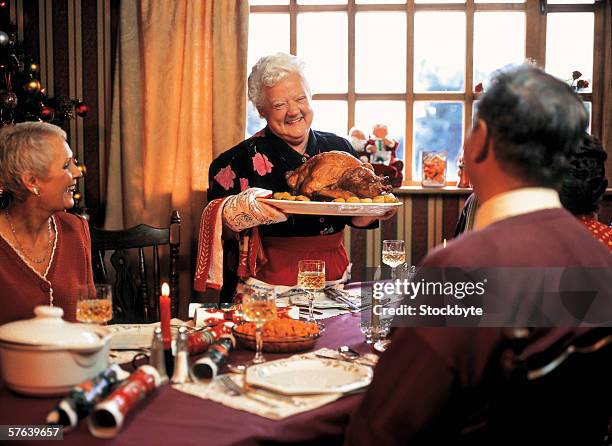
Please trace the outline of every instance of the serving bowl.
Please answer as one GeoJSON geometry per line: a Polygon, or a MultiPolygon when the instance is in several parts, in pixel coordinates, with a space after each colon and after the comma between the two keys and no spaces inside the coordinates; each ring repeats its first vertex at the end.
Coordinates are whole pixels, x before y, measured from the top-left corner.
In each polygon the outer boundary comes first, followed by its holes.
{"type": "MultiPolygon", "coordinates": [[[[323,327],[318,325],[319,332],[306,335],[298,336],[285,336],[279,337],[263,336],[263,351],[270,353],[280,353],[305,351],[313,348],[317,340],[323,331],[323,327]]],[[[246,324],[244,323],[233,326],[233,334],[238,344],[244,348],[251,350],[256,350],[256,340],[255,335],[245,333],[240,329],[246,324]]]]}
{"type": "Polygon", "coordinates": [[[0,367],[3,379],[7,386],[17,392],[34,396],[58,396],[68,393],[72,387],[95,376],[107,367],[111,336],[110,330],[101,326],[66,322],[62,319],[63,311],[60,307],[39,306],[34,309],[35,318],[12,322],[0,326],[0,367]]]}

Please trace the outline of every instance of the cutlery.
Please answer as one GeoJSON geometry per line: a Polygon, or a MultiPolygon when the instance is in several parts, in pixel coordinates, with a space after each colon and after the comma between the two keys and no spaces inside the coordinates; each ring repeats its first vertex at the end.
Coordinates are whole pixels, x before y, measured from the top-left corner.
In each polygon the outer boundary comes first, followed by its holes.
{"type": "Polygon", "coordinates": [[[325,355],[320,353],[313,354],[317,357],[326,359],[342,361],[362,365],[373,368],[375,365],[369,361],[362,358],[350,359],[346,357],[325,355]]]}
{"type": "Polygon", "coordinates": [[[360,357],[360,354],[348,346],[344,345],[345,346],[341,346],[337,349],[340,355],[349,359],[354,360],[360,357]]]}
{"type": "MultiPolygon", "coordinates": [[[[318,306],[318,308],[316,303],[315,302],[315,310],[316,308],[320,309],[318,310],[322,315],[323,313],[319,310],[325,310],[334,309],[347,310],[347,306],[345,305],[332,305],[318,306]]],[[[298,307],[301,310],[306,309],[306,311],[309,307],[305,304],[300,303],[296,304],[297,303],[293,303],[290,305],[298,307]]],[[[316,311],[315,312],[316,315],[316,311]]]]}
{"type": "MultiPolygon", "coordinates": [[[[301,305],[297,305],[301,314],[308,314],[308,308],[301,305]]],[[[321,311],[317,310],[313,310],[313,314],[320,315],[325,314],[321,311]]]]}
{"type": "Polygon", "coordinates": [[[237,384],[227,375],[222,375],[217,378],[217,381],[223,385],[230,395],[235,396],[243,396],[259,403],[270,408],[278,409],[278,405],[272,403],[261,399],[250,393],[249,391],[242,388],[237,384]]]}
{"type": "Polygon", "coordinates": [[[344,304],[348,307],[353,310],[360,310],[360,307],[354,303],[349,300],[348,298],[344,297],[340,291],[336,289],[332,288],[325,290],[326,293],[331,299],[344,304]]]}
{"type": "Polygon", "coordinates": [[[299,288],[292,288],[290,289],[285,291],[281,293],[277,294],[276,298],[282,298],[296,296],[301,295],[305,295],[306,293],[303,289],[299,288]]]}
{"type": "Polygon", "coordinates": [[[249,386],[246,389],[239,386],[229,375],[222,375],[218,378],[225,387],[233,394],[247,397],[270,407],[278,408],[278,406],[256,397],[259,396],[293,405],[299,407],[303,407],[305,403],[294,399],[290,396],[279,394],[262,388],[249,386]]]}

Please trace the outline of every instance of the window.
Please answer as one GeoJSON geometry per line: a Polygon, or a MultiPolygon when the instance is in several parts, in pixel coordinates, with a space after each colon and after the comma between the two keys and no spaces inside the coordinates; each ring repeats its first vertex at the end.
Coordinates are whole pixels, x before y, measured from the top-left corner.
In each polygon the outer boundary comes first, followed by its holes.
{"type": "MultiPolygon", "coordinates": [[[[388,125],[390,136],[399,141],[398,156],[405,160],[404,185],[419,184],[422,150],[445,150],[448,154],[449,185],[456,181],[456,163],[467,128],[471,125],[478,94],[473,92],[476,85],[482,83],[486,91],[491,74],[507,65],[520,63],[527,58],[533,59],[550,73],[571,84],[573,71],[579,71],[590,86],[578,91],[591,115],[595,132],[601,127],[603,108],[602,77],[598,68],[603,66],[603,45],[597,43],[596,37],[603,28],[603,4],[588,0],[494,0],[250,0],[249,70],[259,57],[278,51],[292,52],[306,62],[313,96],[314,129],[334,132],[343,136],[355,125],[368,134],[375,123],[383,122],[388,125]]],[[[266,124],[249,104],[247,132],[250,136],[266,124]]]]}

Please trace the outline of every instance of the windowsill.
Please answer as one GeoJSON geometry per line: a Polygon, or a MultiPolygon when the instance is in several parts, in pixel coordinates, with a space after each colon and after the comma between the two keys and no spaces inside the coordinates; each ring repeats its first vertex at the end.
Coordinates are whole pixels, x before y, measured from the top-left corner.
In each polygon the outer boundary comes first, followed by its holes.
{"type": "Polygon", "coordinates": [[[467,195],[473,192],[471,188],[459,188],[455,186],[435,187],[411,186],[402,186],[398,188],[394,188],[393,193],[396,195],[422,195],[420,194],[428,195],[436,194],[450,195],[467,195]]]}
{"type": "MultiPolygon", "coordinates": [[[[434,187],[412,186],[402,186],[398,188],[394,188],[393,193],[396,195],[431,195],[435,194],[450,195],[467,195],[474,191],[470,188],[457,188],[456,186],[434,187]]],[[[612,195],[612,188],[607,188],[604,194],[606,196],[612,195]]]]}

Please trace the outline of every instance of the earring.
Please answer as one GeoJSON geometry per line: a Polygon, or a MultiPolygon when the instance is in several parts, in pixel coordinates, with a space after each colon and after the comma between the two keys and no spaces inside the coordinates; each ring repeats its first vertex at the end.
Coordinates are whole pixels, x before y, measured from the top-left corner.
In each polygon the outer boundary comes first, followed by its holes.
{"type": "Polygon", "coordinates": [[[40,192],[39,192],[38,188],[34,187],[33,190],[34,196],[35,194],[38,198],[40,196],[40,192]]]}

